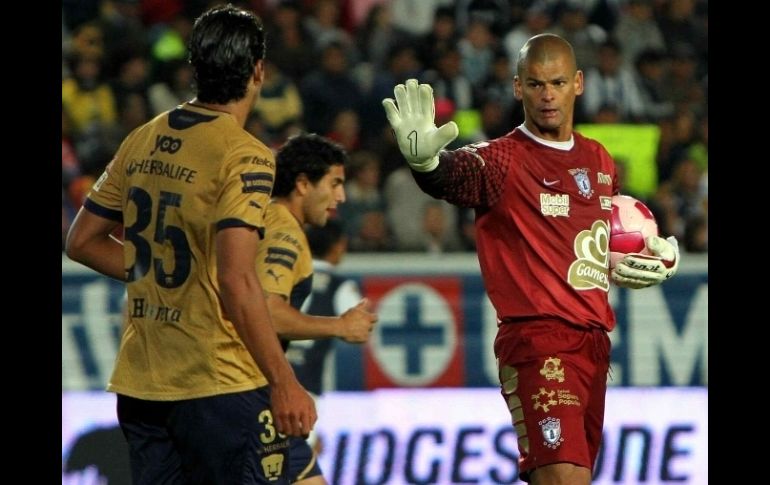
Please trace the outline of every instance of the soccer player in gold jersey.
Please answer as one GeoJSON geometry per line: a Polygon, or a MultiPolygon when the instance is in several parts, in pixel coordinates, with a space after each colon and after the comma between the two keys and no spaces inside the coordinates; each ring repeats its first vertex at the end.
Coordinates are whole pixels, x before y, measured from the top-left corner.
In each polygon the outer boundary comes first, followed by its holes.
{"type": "Polygon", "coordinates": [[[296,379],[284,355],[272,323],[255,267],[256,255],[266,227],[265,214],[274,182],[275,164],[271,150],[243,129],[248,112],[259,94],[264,80],[265,37],[260,20],[253,14],[229,5],[210,9],[195,21],[189,47],[197,91],[195,99],[159,116],[133,131],[124,141],[106,171],[96,183],[70,229],[66,245],[67,256],[107,275],[127,282],[128,305],[127,320],[109,390],[117,393],[118,420],[129,444],[134,483],[288,484],[289,436],[305,436],[315,424],[316,412],[311,398],[296,379]],[[125,228],[125,246],[109,235],[121,222],[125,228]]]}
{"type": "MultiPolygon", "coordinates": [[[[257,257],[257,272],[266,295],[266,300],[276,329],[286,348],[289,344],[288,340],[299,340],[337,337],[351,343],[365,343],[378,317],[368,309],[368,301],[364,299],[338,317],[317,316],[304,314],[298,311],[311,291],[313,274],[312,254],[302,225],[324,226],[337,205],[345,200],[344,184],[345,178],[344,165],[348,158],[344,150],[338,145],[323,137],[313,134],[302,134],[291,138],[279,149],[276,158],[276,178],[273,190],[273,199],[267,208],[265,219],[267,230],[264,243],[260,245],[257,257]]],[[[304,439],[292,438],[289,464],[290,478],[296,483],[304,485],[325,485],[314,453],[304,439]]]]}

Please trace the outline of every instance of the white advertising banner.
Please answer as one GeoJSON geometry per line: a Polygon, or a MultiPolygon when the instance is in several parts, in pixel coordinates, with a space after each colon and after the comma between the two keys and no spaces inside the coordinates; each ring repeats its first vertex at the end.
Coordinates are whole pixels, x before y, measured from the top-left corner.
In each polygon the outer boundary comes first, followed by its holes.
{"type": "MultiPolygon", "coordinates": [[[[468,483],[484,484],[519,483],[516,439],[505,404],[496,388],[480,389],[384,389],[368,392],[332,392],[324,395],[319,405],[318,432],[325,446],[319,460],[327,481],[333,485],[435,483],[439,484],[468,483]]],[[[612,388],[608,391],[603,445],[595,470],[595,484],[683,484],[704,485],[708,483],[708,391],[705,387],[673,388],[612,388]]],[[[90,477],[96,483],[127,484],[127,457],[116,422],[114,395],[102,392],[63,392],[62,397],[62,449],[63,483],[86,483],[81,480],[90,477]]]]}

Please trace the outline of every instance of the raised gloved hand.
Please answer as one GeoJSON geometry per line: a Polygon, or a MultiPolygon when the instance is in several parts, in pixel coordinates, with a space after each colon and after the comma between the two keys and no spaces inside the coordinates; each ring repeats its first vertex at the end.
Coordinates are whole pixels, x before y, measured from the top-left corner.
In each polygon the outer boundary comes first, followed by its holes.
{"type": "Polygon", "coordinates": [[[677,240],[672,236],[666,239],[656,236],[651,236],[646,239],[646,247],[653,255],[628,254],[617,264],[610,274],[612,280],[619,286],[634,289],[643,288],[658,284],[673,276],[677,271],[680,258],[677,240]]]}
{"type": "Polygon", "coordinates": [[[394,89],[395,101],[389,97],[382,101],[389,123],[393,129],[401,152],[409,164],[415,171],[426,172],[434,170],[438,164],[438,152],[457,137],[459,132],[456,123],[451,121],[438,128],[435,125],[435,108],[432,87],[428,84],[420,84],[414,79],[408,79],[405,84],[397,84],[394,89]]]}

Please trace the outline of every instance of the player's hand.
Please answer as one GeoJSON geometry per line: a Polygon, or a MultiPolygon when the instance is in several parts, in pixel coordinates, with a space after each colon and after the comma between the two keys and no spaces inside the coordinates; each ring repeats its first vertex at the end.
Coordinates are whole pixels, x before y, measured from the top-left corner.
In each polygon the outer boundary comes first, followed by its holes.
{"type": "Polygon", "coordinates": [[[677,239],[672,236],[666,239],[656,236],[651,236],[646,239],[646,246],[652,255],[632,254],[626,255],[615,267],[611,273],[612,280],[619,286],[634,289],[643,288],[659,284],[675,275],[678,269],[680,257],[677,239]]]}
{"type": "Polygon", "coordinates": [[[307,437],[315,424],[317,417],[314,401],[307,391],[293,378],[287,382],[282,382],[271,386],[271,408],[276,429],[280,433],[292,436],[307,437]]]}
{"type": "Polygon", "coordinates": [[[438,152],[457,137],[459,132],[456,123],[451,121],[438,128],[435,124],[435,108],[432,87],[428,84],[420,84],[414,79],[408,79],[405,84],[397,84],[394,89],[395,101],[391,98],[387,98],[382,101],[389,122],[394,131],[400,151],[414,171],[427,172],[434,170],[438,164],[438,152]]]}
{"type": "Polygon", "coordinates": [[[342,324],[341,329],[340,338],[349,343],[366,343],[373,328],[379,317],[370,311],[368,298],[364,298],[355,306],[349,309],[341,315],[342,324]]]}

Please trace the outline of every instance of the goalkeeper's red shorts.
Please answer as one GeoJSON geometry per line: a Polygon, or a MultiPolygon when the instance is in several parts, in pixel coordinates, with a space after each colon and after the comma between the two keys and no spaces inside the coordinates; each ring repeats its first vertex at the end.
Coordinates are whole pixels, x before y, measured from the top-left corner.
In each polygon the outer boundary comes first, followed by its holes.
{"type": "Polygon", "coordinates": [[[520,478],[529,482],[529,472],[538,467],[558,463],[572,463],[592,470],[601,442],[610,347],[609,337],[604,330],[574,327],[560,320],[536,320],[500,324],[494,346],[497,359],[501,391],[511,414],[518,441],[520,478]]]}

